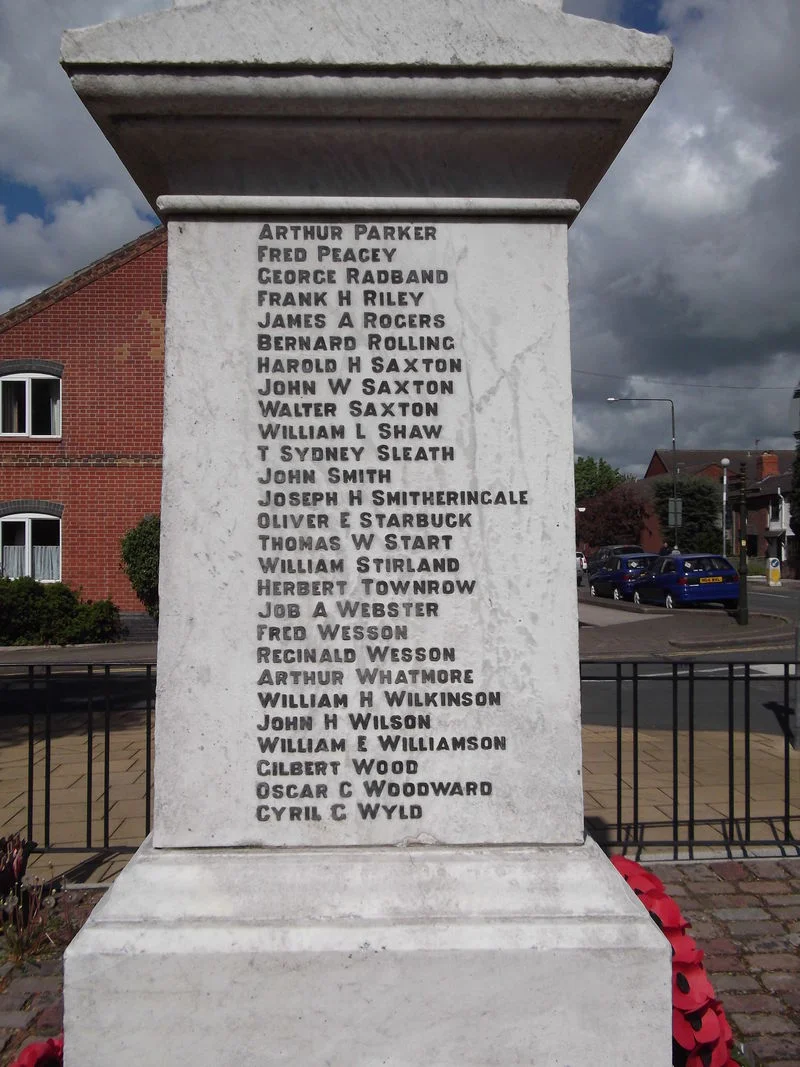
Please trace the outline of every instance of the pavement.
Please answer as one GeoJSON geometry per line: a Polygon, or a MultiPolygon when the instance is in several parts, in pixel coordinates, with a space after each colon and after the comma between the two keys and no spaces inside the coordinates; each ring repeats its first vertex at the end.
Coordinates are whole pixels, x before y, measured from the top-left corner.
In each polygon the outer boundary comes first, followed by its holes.
{"type": "Polygon", "coordinates": [[[579,604],[580,659],[594,661],[643,660],[670,660],[711,653],[719,655],[729,653],[734,659],[738,653],[752,651],[780,653],[783,660],[794,645],[794,625],[788,618],[752,612],[748,626],[739,626],[734,618],[723,610],[683,610],[666,614],[635,614],[624,611],[608,605],[579,604]]]}
{"type": "Polygon", "coordinates": [[[131,664],[135,665],[156,664],[157,642],[123,642],[109,644],[97,644],[62,646],[0,646],[0,668],[5,664],[50,664],[54,665],[71,664],[105,664],[120,665],[131,664]]]}
{"type": "MultiPolygon", "coordinates": [[[[777,609],[773,611],[750,610],[748,624],[739,626],[735,614],[719,606],[681,608],[673,611],[651,607],[640,607],[603,598],[589,598],[588,592],[581,590],[579,594],[580,659],[597,662],[628,660],[674,660],[709,654],[735,656],[740,653],[753,651],[776,655],[780,660],[793,659],[795,644],[795,619],[777,609]]],[[[800,582],[792,582],[791,586],[800,586],[800,582]]]]}

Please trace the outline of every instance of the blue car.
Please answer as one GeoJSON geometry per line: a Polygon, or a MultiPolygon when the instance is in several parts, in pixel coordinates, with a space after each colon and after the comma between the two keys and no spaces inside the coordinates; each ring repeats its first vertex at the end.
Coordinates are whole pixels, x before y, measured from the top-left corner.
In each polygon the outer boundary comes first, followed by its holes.
{"type": "Polygon", "coordinates": [[[664,605],[667,609],[696,603],[721,602],[728,608],[738,607],[739,597],[739,575],[735,568],[723,556],[696,553],[660,557],[655,566],[637,582],[633,595],[634,604],[653,603],[664,605]]]}
{"type": "Polygon", "coordinates": [[[629,554],[615,554],[606,558],[590,577],[589,587],[591,596],[609,596],[616,600],[631,599],[639,579],[646,572],[658,561],[658,556],[638,552],[629,554]]]}

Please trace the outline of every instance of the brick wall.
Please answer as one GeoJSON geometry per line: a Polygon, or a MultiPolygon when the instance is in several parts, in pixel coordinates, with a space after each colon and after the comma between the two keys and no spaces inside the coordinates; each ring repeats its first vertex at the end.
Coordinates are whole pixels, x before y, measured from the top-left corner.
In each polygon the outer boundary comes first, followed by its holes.
{"type": "Polygon", "coordinates": [[[163,386],[165,237],[151,234],[95,265],[38,298],[0,320],[0,374],[5,360],[44,359],[62,362],[61,438],[52,440],[0,437],[0,500],[37,499],[62,504],[62,580],[93,599],[109,597],[123,610],[142,610],[119,565],[119,543],[123,534],[145,514],[160,511],[163,386]]]}

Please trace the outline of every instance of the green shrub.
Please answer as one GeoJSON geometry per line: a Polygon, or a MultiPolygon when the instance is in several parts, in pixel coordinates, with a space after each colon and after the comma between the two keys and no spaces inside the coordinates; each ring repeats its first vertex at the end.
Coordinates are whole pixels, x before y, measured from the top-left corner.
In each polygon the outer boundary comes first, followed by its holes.
{"type": "Polygon", "coordinates": [[[6,645],[20,643],[19,639],[22,634],[34,635],[38,630],[45,587],[31,578],[24,577],[17,579],[0,578],[0,644],[6,645]]]}
{"type": "Polygon", "coordinates": [[[137,596],[147,611],[153,618],[158,619],[159,609],[159,595],[158,591],[159,571],[160,517],[156,515],[148,515],[124,535],[121,544],[121,549],[123,568],[137,596]]]}
{"type": "MultiPolygon", "coordinates": [[[[708,477],[677,477],[675,485],[678,499],[682,501],[682,523],[677,533],[677,542],[682,552],[719,552],[721,545],[721,488],[708,477]]],[[[652,486],[656,513],[662,531],[672,531],[669,522],[669,502],[673,494],[672,478],[660,477],[653,480],[652,486]]]]}
{"type": "Polygon", "coordinates": [[[81,632],[92,634],[91,642],[110,642],[115,640],[121,635],[121,625],[118,609],[109,599],[95,602],[82,602],[79,606],[79,614],[77,618],[81,632]]]}
{"type": "Polygon", "coordinates": [[[19,579],[0,578],[0,645],[96,643],[113,641],[120,635],[121,629],[118,608],[109,600],[94,602],[81,600],[75,592],[62,583],[40,583],[31,578],[24,577],[19,579]]]}

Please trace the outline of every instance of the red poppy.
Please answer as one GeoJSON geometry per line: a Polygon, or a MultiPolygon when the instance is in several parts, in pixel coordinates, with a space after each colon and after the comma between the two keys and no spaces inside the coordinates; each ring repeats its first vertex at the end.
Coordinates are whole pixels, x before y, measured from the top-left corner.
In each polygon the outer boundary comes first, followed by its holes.
{"type": "Polygon", "coordinates": [[[641,900],[654,919],[662,930],[682,930],[691,925],[683,917],[678,906],[672,898],[657,891],[650,891],[642,895],[641,900]]]}
{"type": "Polygon", "coordinates": [[[63,1036],[56,1039],[51,1038],[46,1041],[29,1044],[10,1067],[63,1067],[63,1036]]]}
{"type": "Polygon", "coordinates": [[[649,891],[655,890],[664,893],[664,884],[658,877],[635,862],[622,856],[612,856],[610,860],[617,870],[636,893],[640,895],[649,891]]]}
{"type": "Polygon", "coordinates": [[[699,1011],[686,1013],[677,1008],[673,1008],[673,1036],[680,1046],[688,1051],[694,1050],[698,1045],[708,1045],[718,1043],[721,1037],[720,1021],[714,1010],[711,1002],[699,1011]]]}
{"type": "Polygon", "coordinates": [[[681,930],[668,929],[663,931],[672,948],[673,956],[673,963],[693,965],[701,962],[704,955],[703,951],[699,949],[693,938],[681,930]]]}
{"type": "Polygon", "coordinates": [[[700,1010],[710,1001],[714,999],[714,991],[702,964],[691,965],[673,964],[673,1003],[674,1007],[684,1012],[692,1012],[700,1010]]]}
{"type": "Polygon", "coordinates": [[[723,1044],[712,1046],[699,1047],[689,1054],[686,1061],[686,1067],[730,1067],[738,1067],[730,1057],[729,1049],[723,1044]]]}

